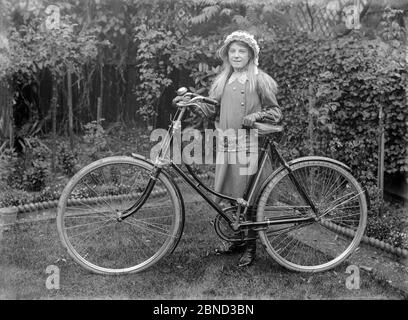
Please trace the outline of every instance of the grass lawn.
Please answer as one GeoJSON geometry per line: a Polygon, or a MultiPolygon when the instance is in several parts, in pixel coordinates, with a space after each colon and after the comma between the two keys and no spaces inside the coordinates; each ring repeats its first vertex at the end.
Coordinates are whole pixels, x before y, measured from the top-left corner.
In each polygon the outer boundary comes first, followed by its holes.
{"type": "Polygon", "coordinates": [[[115,277],[98,275],[90,273],[75,263],[63,249],[58,236],[55,220],[16,225],[0,232],[0,299],[380,299],[403,299],[397,293],[377,282],[361,269],[361,285],[359,290],[350,290],[346,288],[346,280],[349,275],[345,273],[348,264],[344,263],[333,270],[313,275],[291,272],[281,267],[268,256],[262,246],[258,244],[258,256],[253,266],[245,269],[236,268],[238,256],[222,256],[214,254],[213,249],[222,245],[210,222],[214,217],[210,207],[205,204],[193,202],[186,205],[186,225],[182,239],[173,254],[167,257],[151,268],[141,273],[115,277]],[[57,265],[60,270],[60,290],[46,290],[46,280],[49,275],[45,272],[48,265],[57,265]]]}

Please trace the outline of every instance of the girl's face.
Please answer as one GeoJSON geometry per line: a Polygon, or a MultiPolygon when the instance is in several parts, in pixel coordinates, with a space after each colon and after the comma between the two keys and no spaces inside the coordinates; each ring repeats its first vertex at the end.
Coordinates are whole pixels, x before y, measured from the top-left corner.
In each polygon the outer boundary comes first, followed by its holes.
{"type": "Polygon", "coordinates": [[[235,70],[244,68],[248,63],[250,59],[251,55],[250,53],[250,49],[246,44],[238,42],[233,42],[230,46],[228,50],[228,58],[230,63],[234,69],[235,70]]]}

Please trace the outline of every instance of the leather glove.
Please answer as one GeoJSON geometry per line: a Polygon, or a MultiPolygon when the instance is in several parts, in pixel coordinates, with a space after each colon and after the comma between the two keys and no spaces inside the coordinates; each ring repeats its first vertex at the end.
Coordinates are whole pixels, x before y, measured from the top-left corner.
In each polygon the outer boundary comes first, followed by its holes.
{"type": "Polygon", "coordinates": [[[172,106],[175,107],[176,107],[178,102],[183,101],[187,102],[188,100],[189,102],[190,98],[181,96],[176,96],[172,101],[172,106]]]}
{"type": "Polygon", "coordinates": [[[280,108],[276,107],[274,108],[270,108],[269,110],[265,111],[261,111],[250,114],[243,118],[243,126],[246,127],[252,128],[254,124],[254,122],[267,122],[276,124],[277,123],[281,120],[282,116],[282,114],[280,108]]]}
{"type": "Polygon", "coordinates": [[[256,112],[248,115],[243,118],[243,122],[242,123],[244,127],[252,128],[255,122],[262,118],[261,117],[259,113],[260,112],[256,112]]]}
{"type": "Polygon", "coordinates": [[[198,113],[201,117],[204,117],[208,119],[212,120],[216,117],[217,113],[217,107],[213,105],[206,103],[202,102],[198,102],[197,104],[197,108],[194,108],[194,112],[198,113]]]}

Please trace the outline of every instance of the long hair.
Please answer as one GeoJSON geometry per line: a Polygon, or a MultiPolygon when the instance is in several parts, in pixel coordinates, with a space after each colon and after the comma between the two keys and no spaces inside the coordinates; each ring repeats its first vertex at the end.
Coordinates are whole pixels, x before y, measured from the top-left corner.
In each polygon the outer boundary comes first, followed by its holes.
{"type": "Polygon", "coordinates": [[[257,81],[257,91],[261,99],[261,101],[269,101],[273,103],[274,105],[278,106],[278,103],[276,99],[276,95],[278,90],[278,86],[275,80],[269,75],[261,70],[260,69],[258,74],[257,81]]]}
{"type": "MultiPolygon", "coordinates": [[[[254,55],[252,50],[246,43],[239,41],[232,41],[228,46],[226,52],[228,52],[229,48],[234,42],[238,42],[248,48],[250,55],[248,63],[246,67],[249,84],[249,89],[251,93],[257,89],[262,98],[268,93],[272,93],[275,95],[277,91],[277,85],[273,78],[268,75],[262,71],[258,69],[254,62],[254,55]]],[[[209,96],[216,100],[220,101],[222,95],[227,82],[234,70],[229,61],[228,57],[224,61],[222,69],[220,73],[216,77],[213,82],[209,92],[209,96]]]]}

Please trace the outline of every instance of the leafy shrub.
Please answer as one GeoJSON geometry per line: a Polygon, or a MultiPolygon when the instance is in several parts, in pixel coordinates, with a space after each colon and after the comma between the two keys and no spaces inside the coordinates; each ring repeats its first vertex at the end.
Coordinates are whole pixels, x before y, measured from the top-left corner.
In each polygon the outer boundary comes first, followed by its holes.
{"type": "Polygon", "coordinates": [[[11,188],[9,188],[4,192],[3,191],[2,196],[0,199],[0,207],[6,207],[23,205],[32,202],[33,199],[31,194],[28,192],[23,190],[11,188]]]}
{"type": "Polygon", "coordinates": [[[32,166],[25,170],[23,174],[22,181],[22,186],[24,190],[31,191],[39,191],[45,187],[45,182],[48,175],[48,165],[41,161],[33,161],[32,166]]]}
{"type": "Polygon", "coordinates": [[[373,183],[366,185],[370,201],[370,205],[368,213],[365,235],[388,243],[394,246],[408,249],[408,224],[408,220],[403,221],[408,217],[408,208],[396,203],[391,203],[387,201],[382,201],[382,197],[380,195],[380,191],[373,183]]]}
{"type": "Polygon", "coordinates": [[[408,172],[408,160],[406,146],[408,142],[408,134],[406,123],[408,112],[406,107],[405,86],[407,75],[402,48],[397,48],[378,39],[368,39],[354,35],[328,41],[311,40],[300,36],[288,35],[265,48],[261,66],[276,79],[280,87],[278,98],[283,110],[287,149],[292,157],[313,154],[331,156],[350,165],[354,173],[365,183],[376,181],[378,157],[379,107],[382,106],[385,114],[385,168],[387,173],[408,172]]]}
{"type": "Polygon", "coordinates": [[[35,202],[42,202],[49,201],[58,200],[64,187],[65,187],[65,184],[57,184],[55,185],[51,185],[46,187],[38,194],[34,195],[32,201],[35,202]]]}
{"type": "Polygon", "coordinates": [[[61,169],[66,175],[71,176],[75,174],[76,170],[76,166],[78,163],[78,153],[77,149],[71,150],[68,144],[66,143],[61,143],[58,147],[58,163],[61,169]]]}
{"type": "Polygon", "coordinates": [[[18,164],[20,175],[15,178],[21,182],[21,189],[28,191],[38,191],[42,190],[45,186],[47,177],[49,176],[49,167],[50,165],[49,156],[51,152],[49,148],[37,138],[26,138],[26,146],[24,150],[23,160],[18,164]]]}
{"type": "Polygon", "coordinates": [[[5,190],[10,184],[12,180],[12,178],[16,171],[16,165],[18,160],[17,155],[13,149],[11,149],[7,148],[0,152],[0,190],[5,190]]]}
{"type": "Polygon", "coordinates": [[[107,141],[105,131],[101,124],[103,120],[102,118],[101,121],[93,121],[88,123],[84,126],[85,132],[84,137],[83,137],[89,148],[88,151],[92,160],[96,160],[100,157],[100,152],[106,150],[107,145],[107,141]]]}
{"type": "Polygon", "coordinates": [[[376,212],[371,210],[368,218],[366,231],[366,235],[385,242],[397,247],[408,249],[408,235],[404,228],[405,222],[401,221],[401,217],[407,216],[408,212],[406,208],[398,208],[387,203],[384,206],[382,216],[378,215],[378,211],[376,212]]]}

